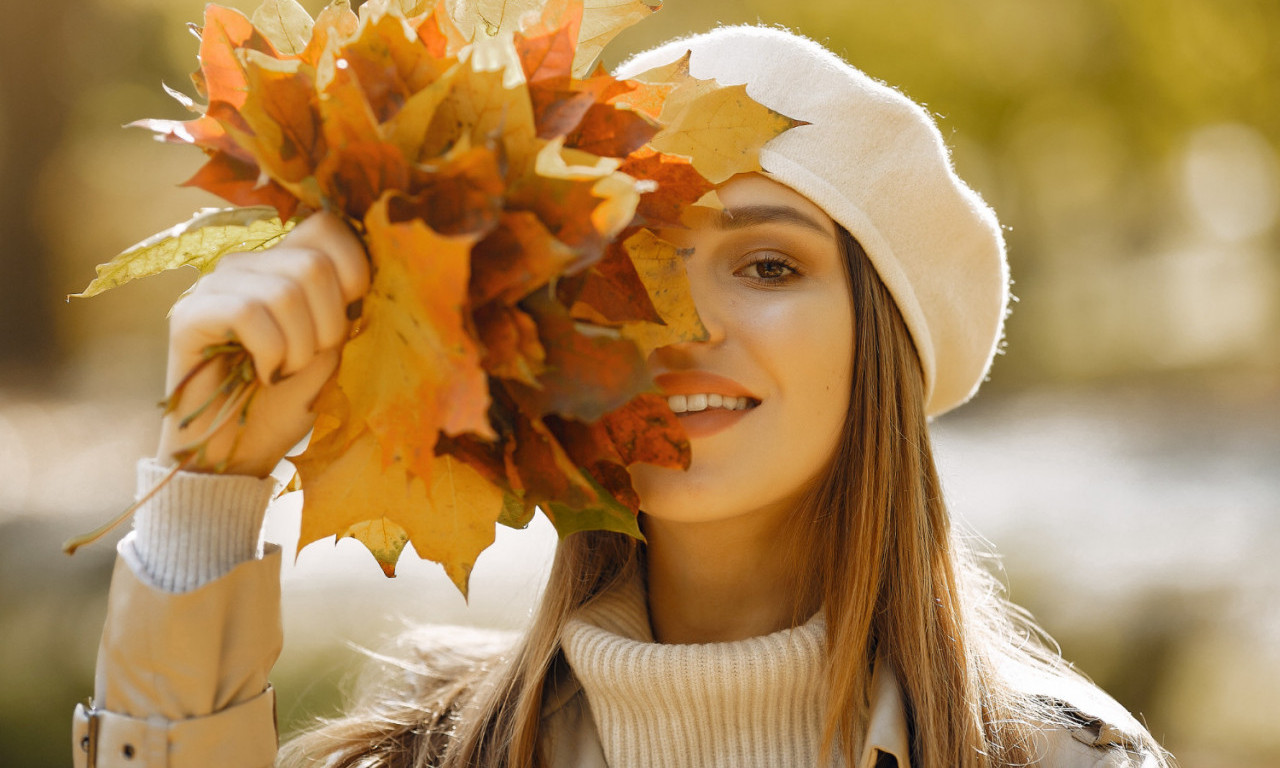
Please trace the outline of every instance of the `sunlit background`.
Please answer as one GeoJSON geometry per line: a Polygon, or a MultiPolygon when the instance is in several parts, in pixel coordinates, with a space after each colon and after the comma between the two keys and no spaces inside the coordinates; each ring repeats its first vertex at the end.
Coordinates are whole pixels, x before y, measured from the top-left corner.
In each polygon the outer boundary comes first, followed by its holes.
{"type": "MultiPolygon", "coordinates": [[[[1081,668],[1141,716],[1186,766],[1280,766],[1280,308],[1280,3],[1270,0],[830,0],[669,0],[668,7],[616,41],[607,62],[677,34],[755,20],[797,28],[925,105],[938,116],[960,171],[997,210],[1007,228],[1017,303],[1009,324],[1008,348],[978,400],[935,424],[940,465],[955,514],[1001,553],[1013,597],[1033,611],[1081,668]]],[[[81,303],[61,300],[91,279],[93,265],[216,200],[176,185],[196,170],[199,151],[161,145],[120,125],[142,117],[184,118],[160,82],[188,90],[196,43],[184,26],[201,18],[201,0],[13,0],[0,28],[0,765],[67,765],[71,706],[89,692],[112,555],[109,542],[67,559],[57,544],[121,510],[131,500],[134,459],[153,451],[161,392],[166,309],[192,276],[160,276],[81,303]]],[[[285,574],[287,646],[276,677],[285,729],[339,707],[341,682],[358,664],[359,651],[409,620],[519,627],[543,577],[554,534],[538,524],[481,556],[468,609],[432,564],[402,563],[401,577],[388,583],[357,544],[315,544],[285,574]]],[[[297,502],[285,501],[270,513],[269,534],[289,549],[296,538],[297,502]]],[[[255,0],[228,3],[251,12],[255,0]]]]}

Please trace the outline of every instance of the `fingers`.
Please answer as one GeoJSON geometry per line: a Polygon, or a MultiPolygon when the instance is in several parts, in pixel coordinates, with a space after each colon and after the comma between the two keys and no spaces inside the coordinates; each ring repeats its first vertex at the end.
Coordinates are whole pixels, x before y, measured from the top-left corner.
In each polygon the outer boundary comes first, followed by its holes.
{"type": "Polygon", "coordinates": [[[280,326],[264,304],[231,294],[213,294],[204,292],[191,294],[175,307],[170,322],[171,345],[170,388],[200,361],[205,347],[225,342],[230,338],[238,339],[253,357],[259,377],[266,383],[284,365],[288,343],[280,326]]]}
{"type": "Polygon", "coordinates": [[[344,302],[348,304],[364,296],[368,289],[370,279],[368,259],[359,240],[347,225],[335,215],[325,211],[312,216],[294,229],[286,238],[283,244],[297,249],[313,249],[324,254],[334,269],[344,302]]]}
{"type": "MultiPolygon", "coordinates": [[[[293,373],[305,366],[318,350],[316,328],[318,319],[308,298],[308,289],[302,281],[286,275],[246,268],[216,272],[210,276],[201,294],[209,299],[211,319],[226,317],[231,329],[254,357],[260,377],[266,381],[293,373]],[[270,344],[277,339],[282,343],[279,348],[270,344]],[[259,350],[256,341],[267,345],[259,350]]],[[[336,306],[328,309],[329,315],[341,310],[336,306]]]]}
{"type": "Polygon", "coordinates": [[[225,341],[229,334],[240,341],[253,356],[258,374],[265,384],[304,369],[319,352],[340,347],[348,335],[347,305],[363,296],[369,285],[369,265],[360,241],[341,219],[330,214],[316,214],[296,227],[278,246],[263,252],[232,254],[223,258],[212,273],[204,277],[174,309],[171,324],[171,348],[180,366],[194,365],[204,347],[225,341]]]}

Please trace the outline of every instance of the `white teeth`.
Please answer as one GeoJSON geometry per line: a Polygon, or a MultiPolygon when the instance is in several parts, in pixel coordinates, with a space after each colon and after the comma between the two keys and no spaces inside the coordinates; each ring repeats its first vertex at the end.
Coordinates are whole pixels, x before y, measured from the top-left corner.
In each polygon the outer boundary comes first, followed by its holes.
{"type": "Polygon", "coordinates": [[[748,406],[749,400],[745,397],[732,397],[714,393],[700,394],[672,395],[668,397],[669,406],[674,413],[698,412],[711,408],[719,408],[727,410],[745,410],[748,406]]]}

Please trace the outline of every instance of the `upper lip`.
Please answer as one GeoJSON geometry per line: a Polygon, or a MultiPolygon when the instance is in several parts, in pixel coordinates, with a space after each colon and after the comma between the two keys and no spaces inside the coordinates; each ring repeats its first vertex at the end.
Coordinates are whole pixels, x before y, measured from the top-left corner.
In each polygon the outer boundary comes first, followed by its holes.
{"type": "Polygon", "coordinates": [[[745,397],[754,401],[760,400],[745,387],[732,379],[705,371],[676,371],[657,375],[654,380],[666,395],[717,394],[732,397],[745,397]]]}

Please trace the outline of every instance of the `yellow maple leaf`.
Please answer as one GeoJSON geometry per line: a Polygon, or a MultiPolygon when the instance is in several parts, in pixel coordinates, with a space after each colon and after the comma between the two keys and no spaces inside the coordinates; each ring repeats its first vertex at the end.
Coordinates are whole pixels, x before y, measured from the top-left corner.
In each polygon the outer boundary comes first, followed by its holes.
{"type": "Polygon", "coordinates": [[[388,575],[393,575],[395,563],[407,538],[419,556],[440,563],[459,590],[466,596],[469,576],[478,555],[494,541],[496,523],[503,510],[503,492],[469,466],[448,456],[434,457],[429,482],[409,472],[400,460],[385,466],[378,440],[367,430],[346,447],[330,451],[339,444],[329,441],[293,459],[302,481],[306,512],[302,518],[298,548],[331,535],[355,537],[368,547],[388,575]]]}
{"type": "Polygon", "coordinates": [[[388,219],[388,206],[395,194],[387,194],[372,207],[365,221],[367,242],[374,271],[372,285],[364,300],[360,333],[344,346],[337,382],[350,404],[350,418],[369,427],[381,445],[384,464],[400,461],[413,473],[428,480],[434,460],[435,435],[442,429],[451,434],[470,432],[487,437],[493,434],[487,418],[489,403],[485,374],[480,365],[480,352],[466,330],[463,314],[468,292],[469,258],[473,237],[447,237],[433,231],[418,218],[395,224],[388,219]]]}
{"type": "Polygon", "coordinates": [[[308,12],[295,0],[266,0],[255,10],[251,18],[252,23],[265,38],[281,53],[292,55],[301,54],[306,48],[311,39],[314,23],[308,12]]]}
{"type": "Polygon", "coordinates": [[[675,246],[659,238],[647,229],[641,229],[623,243],[641,280],[645,285],[654,307],[664,321],[662,325],[647,322],[626,324],[621,330],[622,335],[636,343],[646,358],[656,348],[680,342],[706,340],[708,334],[697,313],[689,287],[683,261],[675,246]]]}
{"type": "Polygon", "coordinates": [[[647,83],[668,83],[674,86],[664,102],[659,120],[664,126],[650,142],[651,147],[660,152],[688,157],[695,168],[711,183],[720,184],[737,174],[760,171],[759,150],[768,140],[801,123],[755,102],[746,92],[745,85],[724,86],[712,79],[698,79],[689,74],[689,53],[680,60],[637,75],[634,79],[647,83]]]}
{"type": "Polygon", "coordinates": [[[604,48],[623,30],[660,9],[661,2],[648,3],[643,0],[586,0],[583,4],[584,9],[577,50],[574,58],[573,73],[575,77],[582,77],[588,74],[604,48]]]}
{"type": "MultiPolygon", "coordinates": [[[[421,160],[443,154],[465,137],[474,146],[501,146],[516,175],[530,165],[538,147],[531,103],[523,89],[510,87],[506,80],[507,69],[479,69],[476,60],[470,60],[451,75],[449,92],[437,105],[419,151],[421,160]]],[[[518,60],[514,64],[514,72],[520,72],[518,60]]]]}

